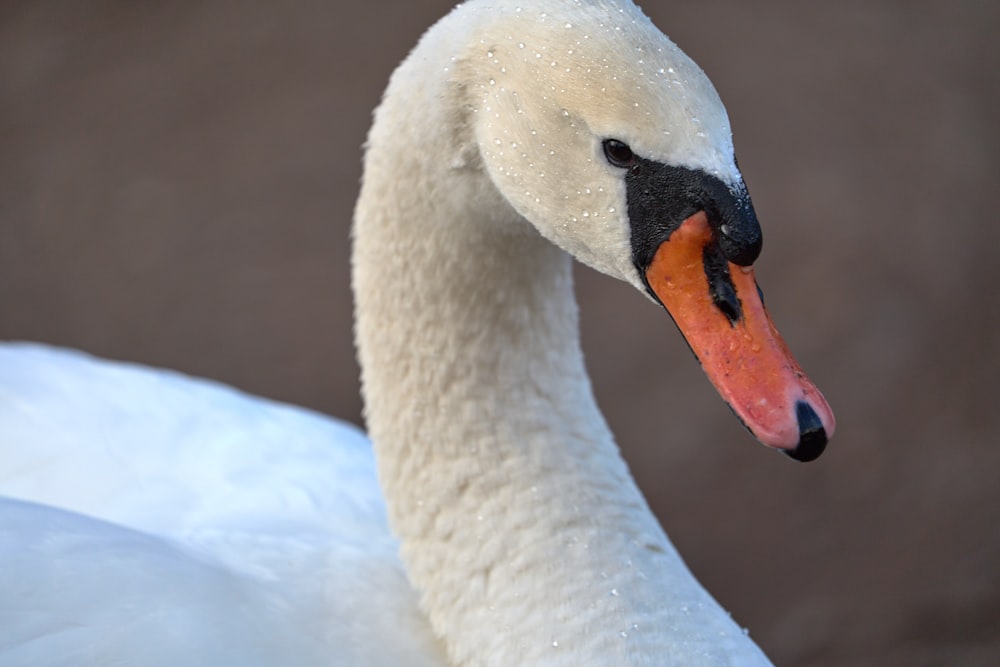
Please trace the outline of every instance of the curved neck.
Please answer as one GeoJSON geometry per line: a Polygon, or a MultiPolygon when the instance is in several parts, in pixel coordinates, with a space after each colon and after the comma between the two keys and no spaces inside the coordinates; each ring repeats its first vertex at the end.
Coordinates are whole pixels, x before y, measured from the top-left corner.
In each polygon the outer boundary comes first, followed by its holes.
{"type": "Polygon", "coordinates": [[[443,74],[437,82],[418,75],[413,55],[394,76],[369,137],[364,182],[355,218],[353,266],[358,341],[368,422],[393,529],[401,541],[402,558],[433,627],[456,665],[663,665],[679,653],[672,632],[683,633],[685,648],[710,657],[744,645],[744,636],[686,570],[635,486],[593,398],[582,357],[569,256],[551,245],[512,210],[479,167],[467,126],[441,101],[454,94],[443,74]]]}

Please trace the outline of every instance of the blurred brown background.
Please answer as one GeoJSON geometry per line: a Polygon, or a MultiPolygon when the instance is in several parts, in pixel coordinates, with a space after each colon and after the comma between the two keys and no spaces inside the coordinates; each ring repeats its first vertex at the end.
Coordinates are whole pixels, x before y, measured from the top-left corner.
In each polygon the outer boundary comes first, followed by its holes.
{"type": "MultiPolygon", "coordinates": [[[[645,11],[709,73],[728,105],[742,166],[766,231],[759,273],[772,313],[798,357],[838,411],[839,435],[819,462],[799,466],[752,443],[708,385],[667,317],[625,286],[582,269],[578,273],[589,362],[600,401],[643,488],[692,569],[780,665],[1000,665],[1000,444],[998,298],[1000,137],[1000,4],[986,1],[801,3],[794,0],[649,0],[645,11]]],[[[119,1],[80,3],[12,2],[0,3],[0,338],[34,339],[202,375],[357,421],[359,413],[348,282],[348,231],[366,126],[389,74],[427,25],[451,7],[452,0],[266,3],[138,3],[119,1]]]]}

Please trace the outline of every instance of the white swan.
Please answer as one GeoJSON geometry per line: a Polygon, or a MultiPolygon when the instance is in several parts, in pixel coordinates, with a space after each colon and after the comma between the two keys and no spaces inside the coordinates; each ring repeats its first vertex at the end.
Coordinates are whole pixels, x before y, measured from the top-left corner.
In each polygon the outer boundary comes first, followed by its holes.
{"type": "Polygon", "coordinates": [[[760,246],[759,229],[734,159],[726,111],[704,74],[628,2],[470,0],[430,29],[392,78],[371,130],[355,223],[354,270],[358,341],[369,424],[385,506],[366,439],[341,423],[202,381],[32,345],[6,345],[0,349],[0,665],[404,665],[415,666],[766,665],[766,657],[690,575],[641,497],[593,400],[581,353],[570,269],[571,255],[642,290],[668,307],[724,398],[757,438],[804,460],[818,456],[834,427],[829,407],[792,361],[763,310],[750,268],[760,246]]]}

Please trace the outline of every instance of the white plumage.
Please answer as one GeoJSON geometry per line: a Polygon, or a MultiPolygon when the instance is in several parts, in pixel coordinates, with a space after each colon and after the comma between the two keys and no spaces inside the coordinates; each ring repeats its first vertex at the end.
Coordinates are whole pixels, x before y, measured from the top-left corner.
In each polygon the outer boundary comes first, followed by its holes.
{"type": "Polygon", "coordinates": [[[0,587],[0,666],[109,664],[146,665],[255,665],[439,664],[420,660],[422,644],[431,642],[396,553],[398,545],[389,533],[369,442],[355,427],[302,409],[252,397],[216,383],[37,345],[0,345],[0,491],[0,587]],[[380,645],[374,661],[362,638],[396,637],[380,645]]]}
{"type": "Polygon", "coordinates": [[[630,3],[547,0],[521,4],[471,0],[434,26],[394,75],[371,131],[355,224],[354,284],[367,416],[374,447],[355,428],[308,411],[248,396],[211,382],[29,344],[0,346],[0,665],[338,665],[395,666],[768,665],[767,659],[687,571],[636,488],[593,399],[580,351],[569,255],[644,290],[643,278],[632,260],[623,172],[603,161],[601,139],[619,138],[647,158],[706,172],[731,185],[739,181],[725,109],[705,76],[630,3]]]}

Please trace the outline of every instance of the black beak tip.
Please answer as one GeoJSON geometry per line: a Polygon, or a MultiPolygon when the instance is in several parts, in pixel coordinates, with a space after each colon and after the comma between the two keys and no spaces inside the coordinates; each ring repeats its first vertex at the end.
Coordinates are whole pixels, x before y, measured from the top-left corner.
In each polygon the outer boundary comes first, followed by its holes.
{"type": "Polygon", "coordinates": [[[782,451],[789,457],[800,462],[808,462],[817,459],[825,450],[828,440],[826,432],[817,414],[809,404],[803,401],[799,401],[796,406],[796,412],[800,435],[799,443],[795,449],[782,451]]]}

